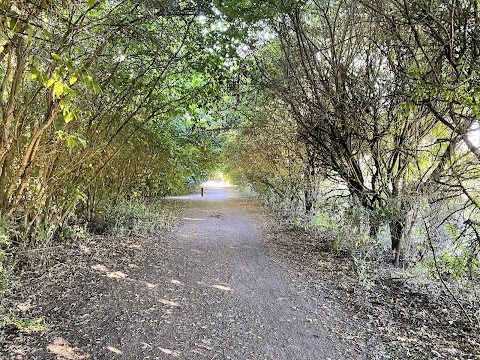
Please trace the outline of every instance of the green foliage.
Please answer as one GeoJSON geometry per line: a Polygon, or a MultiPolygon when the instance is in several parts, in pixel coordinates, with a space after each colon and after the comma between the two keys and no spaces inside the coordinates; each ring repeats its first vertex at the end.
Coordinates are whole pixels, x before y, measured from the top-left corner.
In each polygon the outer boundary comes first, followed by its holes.
{"type": "Polygon", "coordinates": [[[254,24],[261,20],[271,20],[285,12],[293,8],[299,8],[308,3],[306,0],[295,0],[281,1],[277,0],[269,1],[247,0],[235,1],[215,0],[214,3],[229,19],[240,19],[250,24],[254,24]]]}
{"type": "Polygon", "coordinates": [[[259,196],[250,184],[246,184],[238,187],[237,186],[237,191],[240,197],[245,198],[256,198],[259,196]]]}
{"type": "Polygon", "coordinates": [[[85,224],[81,226],[81,225],[74,224],[76,225],[66,226],[62,226],[61,229],[61,238],[67,240],[85,239],[88,235],[88,232],[85,224]]]}
{"type": "Polygon", "coordinates": [[[189,8],[197,2],[152,2],[124,1],[120,3],[88,0],[79,2],[63,2],[54,6],[39,7],[32,3],[7,2],[0,17],[12,25],[0,28],[4,55],[0,59],[2,114],[12,113],[9,109],[23,109],[11,119],[2,119],[5,125],[5,136],[0,145],[1,189],[0,210],[4,217],[24,224],[19,230],[19,244],[26,247],[48,246],[57,237],[72,236],[66,224],[76,221],[88,221],[109,202],[117,203],[133,196],[147,198],[187,192],[190,185],[206,177],[217,166],[222,147],[222,123],[233,117],[227,85],[231,81],[238,56],[226,32],[228,26],[224,18],[213,10],[210,4],[199,7],[208,15],[204,22],[189,8]],[[15,36],[15,32],[25,32],[26,38],[15,36]],[[66,18],[78,20],[66,22],[66,18]]]}
{"type": "Polygon", "coordinates": [[[437,256],[436,265],[433,258],[429,258],[426,263],[427,268],[436,276],[438,271],[441,276],[445,276],[456,280],[468,278],[474,280],[479,278],[479,271],[480,260],[472,256],[471,252],[464,248],[458,248],[454,251],[446,250],[437,256]]]}
{"type": "Polygon", "coordinates": [[[14,282],[12,282],[11,277],[13,270],[13,266],[11,252],[11,248],[12,244],[11,240],[15,234],[15,230],[14,225],[10,222],[0,219],[0,294],[4,296],[8,294],[12,291],[15,286],[14,282]]]}
{"type": "Polygon", "coordinates": [[[46,328],[45,320],[42,318],[27,318],[20,316],[14,311],[11,309],[7,314],[3,314],[2,319],[0,322],[0,330],[5,329],[12,329],[19,330],[23,332],[43,332],[46,328]]]}

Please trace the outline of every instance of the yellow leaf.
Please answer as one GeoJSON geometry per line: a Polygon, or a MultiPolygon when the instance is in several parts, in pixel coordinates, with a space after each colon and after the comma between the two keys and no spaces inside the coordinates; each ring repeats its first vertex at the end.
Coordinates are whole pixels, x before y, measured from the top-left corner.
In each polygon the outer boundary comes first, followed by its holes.
{"type": "Polygon", "coordinates": [[[78,77],[74,75],[70,78],[70,85],[72,85],[76,83],[78,79],[78,77]]]}
{"type": "Polygon", "coordinates": [[[74,115],[73,112],[69,112],[66,116],[64,116],[65,123],[69,123],[70,122],[74,119],[74,115]]]}
{"type": "Polygon", "coordinates": [[[58,82],[55,82],[54,89],[55,95],[59,97],[64,94],[64,89],[63,85],[58,82]]]}

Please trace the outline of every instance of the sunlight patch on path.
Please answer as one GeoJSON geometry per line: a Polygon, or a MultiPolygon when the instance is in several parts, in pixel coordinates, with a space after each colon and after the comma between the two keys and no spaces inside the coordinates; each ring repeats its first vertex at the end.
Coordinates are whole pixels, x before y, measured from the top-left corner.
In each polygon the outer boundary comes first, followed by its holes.
{"type": "Polygon", "coordinates": [[[154,284],[147,282],[141,282],[149,289],[153,289],[157,287],[158,285],[159,284],[154,284]]]}
{"type": "Polygon", "coordinates": [[[178,357],[179,355],[180,354],[175,351],[165,348],[159,347],[159,350],[163,353],[164,353],[173,357],[178,357]]]}
{"type": "Polygon", "coordinates": [[[101,272],[109,272],[108,268],[103,265],[99,264],[95,264],[97,265],[93,265],[90,267],[94,270],[101,272]]]}
{"type": "Polygon", "coordinates": [[[177,303],[167,299],[163,298],[161,299],[158,300],[158,301],[163,304],[169,306],[176,307],[180,307],[180,304],[177,303]]]}
{"type": "Polygon", "coordinates": [[[129,276],[124,273],[120,271],[116,271],[114,272],[109,272],[105,275],[109,278],[120,279],[125,279],[129,276]]]}
{"type": "Polygon", "coordinates": [[[112,346],[107,346],[106,349],[114,353],[119,355],[123,355],[123,352],[117,348],[112,346]]]}
{"type": "Polygon", "coordinates": [[[198,254],[203,254],[204,252],[203,251],[192,248],[190,249],[189,250],[198,254]]]}
{"type": "Polygon", "coordinates": [[[210,180],[201,184],[202,187],[213,188],[231,188],[232,186],[228,181],[218,180],[210,180]]]}
{"type": "MultiPolygon", "coordinates": [[[[126,274],[121,271],[111,271],[105,266],[100,264],[96,264],[91,266],[92,269],[101,273],[104,274],[107,278],[124,280],[131,283],[138,284],[146,287],[147,289],[152,290],[156,288],[159,284],[155,284],[145,281],[132,279],[126,274]]],[[[138,268],[138,266],[133,264],[129,264],[128,267],[131,268],[138,268]]]]}
{"type": "Polygon", "coordinates": [[[55,338],[51,344],[47,346],[48,351],[55,355],[57,359],[68,360],[81,360],[91,358],[87,355],[82,355],[77,353],[80,349],[71,347],[69,342],[62,338],[55,338]]]}
{"type": "Polygon", "coordinates": [[[211,285],[212,288],[214,288],[224,291],[233,291],[233,289],[227,286],[215,284],[216,285],[211,285]]]}
{"type": "Polygon", "coordinates": [[[108,278],[119,279],[124,279],[128,278],[128,275],[120,271],[111,271],[105,266],[100,264],[96,264],[91,266],[92,269],[105,274],[108,278]]]}

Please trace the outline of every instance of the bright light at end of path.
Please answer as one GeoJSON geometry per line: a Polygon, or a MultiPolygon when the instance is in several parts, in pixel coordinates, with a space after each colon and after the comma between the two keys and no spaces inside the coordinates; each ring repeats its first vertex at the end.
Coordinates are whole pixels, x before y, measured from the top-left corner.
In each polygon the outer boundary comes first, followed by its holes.
{"type": "Polygon", "coordinates": [[[468,138],[473,145],[478,148],[480,148],[480,123],[479,123],[475,121],[470,127],[468,130],[468,138]]]}
{"type": "Polygon", "coordinates": [[[202,184],[203,187],[216,188],[228,188],[233,186],[227,181],[221,180],[210,180],[202,184]]]}

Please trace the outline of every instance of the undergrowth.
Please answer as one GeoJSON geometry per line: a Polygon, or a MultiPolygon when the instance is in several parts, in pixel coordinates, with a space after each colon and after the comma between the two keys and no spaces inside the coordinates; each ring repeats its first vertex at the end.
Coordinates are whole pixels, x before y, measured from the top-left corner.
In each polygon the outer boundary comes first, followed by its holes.
{"type": "Polygon", "coordinates": [[[30,294],[24,294],[21,285],[15,281],[15,273],[23,268],[36,267],[45,268],[58,251],[62,251],[62,245],[72,241],[81,241],[91,235],[96,234],[111,236],[143,236],[152,235],[159,231],[169,229],[173,226],[177,212],[174,204],[164,200],[150,200],[135,198],[133,199],[120,201],[115,204],[109,204],[99,209],[92,218],[90,222],[83,223],[72,214],[67,224],[60,226],[56,225],[55,235],[45,232],[48,226],[40,227],[33,232],[33,241],[26,247],[23,242],[11,240],[16,238],[15,228],[11,222],[0,221],[0,359],[2,344],[6,343],[10,337],[20,332],[36,332],[45,330],[45,318],[30,318],[20,309],[19,304],[30,294]]]}
{"type": "Polygon", "coordinates": [[[114,204],[109,204],[103,207],[90,221],[88,225],[88,230],[96,234],[113,235],[150,235],[162,230],[169,230],[174,224],[177,211],[172,203],[165,200],[156,200],[134,198],[122,200],[114,204]]]}
{"type": "MultiPolygon", "coordinates": [[[[307,223],[299,216],[290,223],[292,227],[304,229],[311,233],[313,237],[326,244],[326,250],[351,260],[351,269],[356,275],[359,288],[369,292],[377,286],[378,270],[385,267],[391,257],[390,252],[391,239],[388,226],[380,226],[376,238],[370,237],[368,224],[369,214],[364,209],[351,203],[325,202],[318,204],[317,212],[307,223]]],[[[472,323],[480,324],[479,261],[477,255],[439,234],[435,234],[436,243],[428,247],[424,238],[425,230],[418,226],[410,231],[410,236],[404,239],[403,261],[400,269],[394,267],[390,270],[403,272],[405,276],[415,278],[421,283],[433,282],[440,286],[444,295],[452,300],[461,310],[472,323]]]]}
{"type": "Polygon", "coordinates": [[[11,279],[11,275],[13,271],[12,246],[11,240],[15,232],[15,228],[11,222],[0,220],[0,294],[3,298],[10,293],[14,289],[14,284],[11,279]]]}

